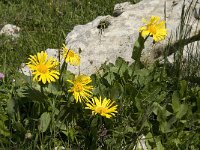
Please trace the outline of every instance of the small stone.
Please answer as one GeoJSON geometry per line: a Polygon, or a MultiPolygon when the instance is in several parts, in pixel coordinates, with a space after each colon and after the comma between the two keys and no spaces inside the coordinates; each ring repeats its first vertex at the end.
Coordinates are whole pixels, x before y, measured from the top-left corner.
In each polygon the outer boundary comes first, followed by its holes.
{"type": "Polygon", "coordinates": [[[32,76],[32,73],[28,66],[24,63],[21,64],[21,70],[20,68],[19,72],[22,73],[27,76],[32,76]]]}
{"type": "Polygon", "coordinates": [[[33,136],[30,132],[27,132],[25,135],[25,139],[27,139],[31,140],[33,136]]]}
{"type": "Polygon", "coordinates": [[[4,78],[6,76],[2,73],[0,73],[0,80],[4,78]]]}
{"type": "Polygon", "coordinates": [[[6,24],[2,29],[1,28],[0,35],[12,36],[11,37],[15,38],[19,37],[19,34],[20,28],[15,25],[10,24],[6,24]]]}

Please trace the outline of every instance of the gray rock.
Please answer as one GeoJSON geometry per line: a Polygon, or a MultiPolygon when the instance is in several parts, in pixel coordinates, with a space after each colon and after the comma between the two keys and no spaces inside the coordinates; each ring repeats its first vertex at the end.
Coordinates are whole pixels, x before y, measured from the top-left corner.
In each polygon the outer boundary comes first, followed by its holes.
{"type": "Polygon", "coordinates": [[[126,12],[126,10],[130,5],[131,7],[131,3],[129,2],[123,2],[125,3],[120,3],[115,5],[114,7],[113,16],[116,17],[120,16],[125,10],[126,12]]]}
{"type": "Polygon", "coordinates": [[[15,25],[10,24],[6,24],[5,27],[4,25],[0,32],[0,35],[3,35],[1,34],[8,36],[12,36],[10,37],[15,38],[19,37],[19,34],[20,28],[15,25]]]}
{"type": "Polygon", "coordinates": [[[22,73],[27,76],[32,76],[32,73],[30,69],[29,70],[29,66],[28,68],[25,63],[22,63],[21,66],[21,70],[20,68],[19,72],[22,73]]]}
{"type": "MultiPolygon", "coordinates": [[[[175,32],[180,22],[181,16],[181,11],[183,3],[183,0],[176,1],[172,0],[144,0],[133,5],[128,2],[123,3],[115,5],[114,14],[119,17],[105,16],[100,16],[88,23],[84,25],[79,25],[75,26],[73,30],[67,35],[66,40],[66,45],[71,48],[77,52],[79,48],[82,50],[81,57],[81,64],[80,69],[81,73],[90,75],[98,70],[102,63],[106,61],[111,62],[115,62],[116,58],[120,56],[127,61],[132,61],[131,57],[133,45],[138,36],[138,30],[143,24],[141,20],[145,17],[148,21],[152,15],[159,16],[164,20],[164,10],[166,10],[166,24],[168,31],[168,36],[165,41],[160,42],[153,46],[152,40],[148,40],[145,46],[144,52],[142,56],[142,60],[152,62],[156,56],[157,52],[157,47],[162,47],[166,45],[171,35],[171,42],[176,40],[175,32]],[[104,23],[108,22],[107,27],[104,23]],[[103,21],[104,25],[100,25],[103,21]]],[[[195,35],[199,31],[200,27],[199,24],[196,31],[197,20],[192,14],[192,24],[188,24],[192,29],[191,35],[195,35]]],[[[78,69],[70,68],[72,72],[76,74],[78,73],[78,69]]],[[[191,0],[185,1],[187,6],[191,0]]]]}
{"type": "MultiPolygon", "coordinates": [[[[98,71],[101,65],[105,62],[110,62],[114,63],[117,57],[121,57],[128,61],[132,62],[133,61],[131,57],[132,53],[133,45],[139,34],[138,30],[143,24],[141,20],[145,17],[148,21],[152,15],[159,16],[163,19],[165,18],[164,9],[166,13],[166,24],[168,31],[168,35],[166,40],[160,42],[152,45],[152,40],[150,37],[145,44],[145,48],[143,52],[141,60],[145,62],[152,62],[161,55],[164,48],[169,41],[169,40],[173,43],[177,41],[177,37],[176,32],[179,26],[181,18],[181,11],[183,4],[184,0],[144,0],[136,4],[132,4],[128,2],[123,3],[115,5],[114,12],[117,17],[113,17],[109,15],[105,16],[100,16],[88,23],[84,25],[79,25],[75,26],[73,30],[67,35],[65,43],[71,49],[78,53],[79,49],[81,49],[81,63],[80,67],[76,67],[68,65],[68,69],[72,72],[76,74],[80,73],[89,75],[98,71]]],[[[194,12],[199,9],[199,4],[195,7],[193,2],[192,7],[190,10],[191,16],[191,20],[187,25],[191,30],[190,37],[200,37],[198,34],[200,33],[200,26],[198,22],[197,12],[194,12]]],[[[58,57],[58,50],[52,49],[47,49],[48,56],[58,57]]],[[[186,8],[192,0],[186,0],[185,4],[186,8]]],[[[173,61],[173,56],[168,57],[172,63],[173,61]]],[[[61,57],[61,66],[63,61],[61,57]]],[[[173,53],[172,51],[169,55],[173,53]]]]}

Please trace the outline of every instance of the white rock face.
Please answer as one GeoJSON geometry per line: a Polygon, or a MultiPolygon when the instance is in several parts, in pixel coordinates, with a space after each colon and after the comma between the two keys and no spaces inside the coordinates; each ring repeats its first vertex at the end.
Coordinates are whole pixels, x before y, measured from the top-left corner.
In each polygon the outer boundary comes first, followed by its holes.
{"type": "Polygon", "coordinates": [[[4,35],[13,37],[14,38],[20,37],[19,36],[19,34],[20,28],[15,25],[9,24],[7,24],[1,29],[0,34],[0,35],[4,34],[4,35]]]}
{"type": "MultiPolygon", "coordinates": [[[[100,16],[88,23],[84,25],[79,25],[75,26],[73,30],[67,35],[66,40],[66,45],[77,52],[78,52],[79,47],[82,51],[81,56],[81,64],[80,69],[81,73],[89,75],[97,71],[101,64],[106,61],[111,62],[115,62],[116,58],[120,56],[121,57],[128,61],[132,61],[131,57],[133,45],[138,36],[138,30],[143,24],[141,20],[145,17],[148,21],[152,15],[159,16],[164,20],[164,11],[166,5],[166,24],[168,31],[168,38],[164,41],[156,45],[165,45],[172,32],[173,36],[172,40],[175,40],[175,32],[180,22],[183,0],[176,0],[178,1],[170,0],[144,0],[133,5],[128,2],[115,5],[114,16],[118,17],[106,16],[100,16]],[[107,20],[109,25],[104,25],[105,29],[100,30],[99,28],[100,22],[107,22],[107,20]]],[[[153,59],[155,54],[152,54],[152,40],[147,41],[143,56],[143,59],[153,59]]],[[[198,19],[194,18],[192,14],[193,24],[189,24],[192,29],[192,34],[196,34],[196,26],[198,19]]],[[[78,69],[72,67],[70,70],[76,74],[78,73],[78,69]]],[[[186,5],[188,5],[191,0],[186,0],[186,5]]],[[[198,25],[198,32],[200,28],[198,25]]]]}

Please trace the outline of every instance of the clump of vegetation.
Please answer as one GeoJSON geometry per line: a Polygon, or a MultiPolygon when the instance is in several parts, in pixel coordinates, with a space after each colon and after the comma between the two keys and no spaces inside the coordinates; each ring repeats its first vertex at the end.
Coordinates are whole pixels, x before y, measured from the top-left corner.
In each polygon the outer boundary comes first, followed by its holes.
{"type": "MultiPolygon", "coordinates": [[[[119,57],[114,64],[103,64],[98,72],[90,76],[81,74],[75,75],[67,70],[68,65],[78,66],[81,65],[81,58],[79,54],[70,49],[64,44],[60,51],[61,57],[65,60],[63,64],[55,58],[49,57],[45,51],[27,53],[26,63],[32,72],[32,77],[26,76],[17,71],[17,66],[10,67],[10,57],[13,52],[7,52],[3,54],[0,78],[0,144],[2,149],[110,149],[198,149],[200,146],[200,100],[199,73],[186,67],[182,60],[183,53],[181,51],[183,47],[182,43],[177,48],[175,54],[175,60],[173,64],[169,64],[165,57],[165,62],[161,64],[157,61],[151,65],[145,66],[140,59],[146,40],[153,38],[154,43],[158,42],[166,38],[167,32],[164,21],[157,16],[152,16],[149,21],[145,21],[144,26],[139,29],[139,35],[134,45],[132,56],[134,62],[130,63],[119,57]],[[9,71],[7,69],[8,64],[9,71]]],[[[191,57],[187,58],[189,63],[196,59],[191,57]]],[[[3,37],[6,42],[8,47],[10,40],[3,37]]],[[[197,69],[199,65],[192,64],[193,68],[197,69]]],[[[12,4],[5,0],[3,3],[12,4]]],[[[16,1],[16,4],[21,3],[16,1]]]]}

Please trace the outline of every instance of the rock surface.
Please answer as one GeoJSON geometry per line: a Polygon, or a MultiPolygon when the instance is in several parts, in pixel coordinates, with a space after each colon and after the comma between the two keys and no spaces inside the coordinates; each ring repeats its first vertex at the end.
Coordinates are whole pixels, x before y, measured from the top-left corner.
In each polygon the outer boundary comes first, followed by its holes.
{"type": "MultiPolygon", "coordinates": [[[[181,12],[184,0],[144,0],[136,4],[132,4],[128,2],[117,4],[114,6],[113,16],[100,16],[88,23],[84,25],[79,25],[75,26],[73,30],[67,35],[66,40],[66,45],[70,48],[77,52],[81,49],[81,64],[80,68],[68,65],[68,70],[76,74],[80,73],[90,75],[96,72],[104,62],[110,62],[114,63],[117,57],[121,57],[128,61],[132,62],[133,60],[131,58],[133,45],[139,34],[138,30],[143,24],[141,20],[145,17],[148,21],[152,15],[159,16],[164,20],[164,9],[166,12],[166,24],[168,33],[168,37],[164,41],[157,43],[153,45],[150,37],[147,42],[143,51],[142,59],[143,61],[152,62],[163,53],[159,51],[161,50],[166,46],[169,41],[175,42],[177,40],[176,31],[180,23],[181,17],[181,12]]],[[[197,3],[197,5],[192,4],[191,15],[191,20],[188,24],[188,28],[192,28],[191,29],[190,37],[197,35],[196,37],[200,37],[200,24],[198,24],[199,18],[200,7],[200,3],[197,3]]],[[[58,58],[58,49],[47,49],[46,51],[50,57],[51,56],[58,58]]],[[[21,72],[25,73],[27,75],[31,75],[30,71],[23,63],[21,72]]],[[[184,56],[187,57],[188,49],[186,45],[184,48],[184,56]]],[[[169,62],[174,62],[173,54],[168,57],[169,62]]],[[[192,0],[187,0],[185,6],[186,4],[186,8],[192,0]]],[[[63,61],[62,59],[61,65],[63,61]]]]}
{"type": "MultiPolygon", "coordinates": [[[[166,10],[166,24],[168,31],[168,36],[166,40],[157,44],[152,47],[152,41],[148,40],[146,44],[143,56],[143,61],[147,60],[150,61],[156,57],[156,52],[152,50],[157,47],[166,45],[167,42],[170,36],[172,37],[171,41],[175,41],[175,32],[180,22],[181,16],[181,11],[184,0],[144,0],[136,4],[132,4],[128,2],[117,4],[114,9],[114,17],[109,15],[107,16],[100,16],[95,19],[91,22],[84,25],[79,25],[75,26],[73,30],[67,35],[66,40],[66,45],[77,52],[78,52],[79,47],[82,51],[81,56],[81,61],[80,72],[86,74],[91,74],[97,71],[101,64],[106,61],[111,62],[115,62],[116,58],[120,56],[121,57],[128,61],[132,61],[131,57],[132,53],[133,44],[138,36],[138,28],[143,25],[142,18],[146,18],[148,20],[152,15],[159,16],[164,20],[164,10],[166,10]]],[[[192,16],[193,24],[188,24],[192,29],[191,35],[195,35],[199,31],[200,27],[199,25],[196,32],[196,26],[199,18],[192,16]]],[[[76,74],[77,74],[79,69],[71,67],[70,70],[76,74]]],[[[191,0],[187,0],[185,5],[188,5],[191,0]]]]}
{"type": "Polygon", "coordinates": [[[15,25],[9,24],[5,24],[7,25],[4,25],[0,32],[0,35],[12,36],[10,37],[15,38],[19,37],[19,34],[20,28],[15,25]]]}

